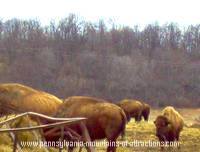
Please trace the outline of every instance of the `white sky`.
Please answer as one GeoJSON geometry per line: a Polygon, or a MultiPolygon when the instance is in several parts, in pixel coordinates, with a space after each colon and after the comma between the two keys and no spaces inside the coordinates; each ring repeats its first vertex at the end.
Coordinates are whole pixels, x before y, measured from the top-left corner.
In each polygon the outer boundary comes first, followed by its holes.
{"type": "Polygon", "coordinates": [[[182,26],[200,23],[200,0],[0,0],[0,19],[6,20],[11,18],[34,19],[36,18],[40,20],[42,24],[48,24],[51,19],[58,20],[61,18],[67,17],[69,13],[73,13],[84,19],[88,21],[96,22],[100,19],[105,19],[106,22],[110,19],[114,20],[117,24],[133,26],[137,24],[142,26],[149,23],[153,23],[158,22],[159,24],[163,24],[167,22],[175,22],[182,26]]]}

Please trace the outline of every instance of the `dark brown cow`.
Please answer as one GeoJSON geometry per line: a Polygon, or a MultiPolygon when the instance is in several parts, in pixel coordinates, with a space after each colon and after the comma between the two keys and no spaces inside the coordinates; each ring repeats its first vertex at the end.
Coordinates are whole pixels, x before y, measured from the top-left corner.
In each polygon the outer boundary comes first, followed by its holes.
{"type": "Polygon", "coordinates": [[[125,111],[126,115],[128,121],[130,121],[131,118],[135,118],[135,121],[140,121],[141,119],[142,112],[143,108],[143,104],[140,102],[135,100],[129,99],[125,99],[121,101],[117,104],[119,106],[125,111]]]}
{"type": "MultiPolygon", "coordinates": [[[[119,107],[114,104],[106,102],[106,101],[100,99],[89,97],[77,96],[73,96],[75,97],[70,97],[66,99],[56,115],[56,116],[61,117],[85,117],[87,118],[86,122],[86,126],[89,132],[91,139],[91,140],[102,139],[106,138],[110,143],[115,143],[116,140],[121,133],[124,132],[126,123],[126,116],[123,110],[119,107]]],[[[107,152],[115,152],[116,150],[116,146],[109,145],[107,149],[107,152]]],[[[76,125],[72,125],[74,126],[70,126],[70,128],[81,134],[80,128],[76,125]]]]}

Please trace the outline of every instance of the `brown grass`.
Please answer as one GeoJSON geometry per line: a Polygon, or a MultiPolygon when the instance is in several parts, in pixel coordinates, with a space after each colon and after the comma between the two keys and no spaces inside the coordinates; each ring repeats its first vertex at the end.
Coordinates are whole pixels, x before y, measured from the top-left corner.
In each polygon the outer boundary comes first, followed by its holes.
{"type": "MultiPolygon", "coordinates": [[[[165,151],[169,152],[173,151],[182,152],[195,152],[199,151],[200,147],[200,126],[190,127],[193,123],[195,123],[197,118],[199,118],[200,113],[200,109],[177,109],[183,117],[186,125],[181,133],[180,138],[181,146],[180,144],[180,149],[179,149],[175,147],[169,148],[165,148],[164,152],[165,151]]],[[[149,122],[145,122],[143,121],[139,123],[135,123],[134,119],[130,121],[126,128],[126,136],[125,140],[127,140],[127,142],[131,142],[135,140],[142,141],[158,141],[156,136],[155,135],[155,127],[153,123],[153,122],[158,114],[160,114],[162,109],[153,109],[150,116],[150,120],[149,122]]],[[[124,147],[118,147],[116,152],[159,152],[161,148],[157,147],[139,147],[128,146],[124,147]]],[[[11,152],[12,150],[12,143],[8,135],[4,133],[0,135],[0,151],[5,152],[11,152]]],[[[45,150],[43,149],[37,148],[33,148],[31,149],[27,148],[23,150],[26,151],[34,151],[41,152],[45,150]]],[[[97,152],[103,152],[107,151],[105,146],[103,147],[97,147],[97,152]]],[[[122,141],[121,137],[119,137],[118,141],[122,141]]],[[[52,151],[56,151],[58,150],[52,149],[50,150],[52,151]]],[[[23,138],[26,138],[25,135],[23,135],[23,138]]],[[[84,152],[87,150],[83,149],[84,152]]]]}

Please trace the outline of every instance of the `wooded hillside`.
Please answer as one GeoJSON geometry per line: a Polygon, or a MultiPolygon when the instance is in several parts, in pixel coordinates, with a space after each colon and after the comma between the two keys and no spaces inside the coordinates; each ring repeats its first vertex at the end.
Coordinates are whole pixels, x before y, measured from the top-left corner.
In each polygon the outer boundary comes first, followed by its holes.
{"type": "Polygon", "coordinates": [[[125,98],[132,98],[142,100],[147,102],[154,106],[174,105],[175,106],[200,106],[200,25],[193,25],[183,28],[174,23],[164,24],[166,25],[151,24],[147,25],[144,29],[140,29],[139,26],[130,27],[120,26],[114,23],[110,24],[112,28],[108,28],[108,24],[102,20],[97,23],[91,23],[80,19],[71,13],[67,18],[63,19],[57,24],[52,22],[47,26],[42,26],[38,20],[24,20],[14,19],[5,21],[0,19],[0,82],[17,82],[52,93],[62,98],[74,95],[85,95],[98,97],[110,100],[115,102],[125,98]]]}

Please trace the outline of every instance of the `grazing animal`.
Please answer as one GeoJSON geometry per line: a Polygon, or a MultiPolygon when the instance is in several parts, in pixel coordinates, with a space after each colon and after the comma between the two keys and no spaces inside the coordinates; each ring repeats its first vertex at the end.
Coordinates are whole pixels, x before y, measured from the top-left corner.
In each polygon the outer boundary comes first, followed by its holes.
{"type": "Polygon", "coordinates": [[[147,121],[149,120],[150,110],[150,105],[146,103],[142,102],[143,105],[142,116],[146,122],[147,121]]]}
{"type": "Polygon", "coordinates": [[[8,83],[4,84],[0,84],[0,114],[2,115],[6,115],[15,113],[15,114],[24,112],[28,112],[30,111],[39,113],[47,115],[54,115],[58,108],[62,103],[62,101],[53,95],[50,94],[45,92],[36,90],[27,86],[15,83],[8,83]]]}
{"type": "MultiPolygon", "coordinates": [[[[105,139],[107,139],[109,143],[115,143],[119,135],[123,132],[124,132],[126,123],[126,116],[124,112],[121,108],[116,105],[100,99],[90,97],[78,96],[74,96],[66,99],[61,107],[60,107],[56,116],[61,117],[85,117],[87,118],[86,122],[86,126],[89,132],[92,141],[94,140],[107,138],[105,139]]],[[[107,152],[115,152],[116,150],[116,146],[111,144],[107,146],[107,152]]],[[[81,134],[81,132],[79,126],[75,125],[71,125],[70,128],[74,130],[78,133],[81,134]]]]}
{"type": "Polygon", "coordinates": [[[169,106],[163,110],[162,115],[159,115],[154,122],[154,123],[156,127],[156,135],[159,139],[159,141],[169,141],[167,142],[178,141],[179,139],[180,133],[183,128],[184,124],[183,118],[182,117],[173,107],[169,106]]]}
{"type": "Polygon", "coordinates": [[[135,118],[135,121],[140,121],[141,119],[143,107],[143,104],[141,102],[134,100],[129,99],[125,99],[121,101],[120,101],[117,105],[121,107],[124,111],[126,115],[128,121],[130,121],[131,118],[135,118]]]}
{"type": "MultiPolygon", "coordinates": [[[[4,84],[0,84],[0,115],[5,116],[3,115],[16,114],[28,112],[33,112],[48,115],[48,116],[52,116],[56,113],[58,108],[62,105],[63,102],[55,96],[45,92],[36,90],[30,87],[23,85],[15,83],[8,83],[4,84]]],[[[44,119],[36,119],[39,118],[35,116],[31,116],[31,119],[43,124],[48,124],[49,122],[44,119]]],[[[48,136],[48,132],[51,131],[53,135],[54,134],[59,132],[54,132],[54,128],[50,128],[50,129],[46,131],[45,129],[43,130],[45,135],[48,136]]],[[[19,122],[23,122],[23,119],[20,119],[19,122]]],[[[59,138],[60,138],[61,133],[59,133],[59,138]]],[[[37,134],[33,133],[37,136],[37,134]]]]}

